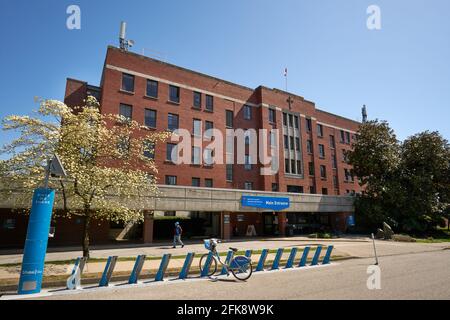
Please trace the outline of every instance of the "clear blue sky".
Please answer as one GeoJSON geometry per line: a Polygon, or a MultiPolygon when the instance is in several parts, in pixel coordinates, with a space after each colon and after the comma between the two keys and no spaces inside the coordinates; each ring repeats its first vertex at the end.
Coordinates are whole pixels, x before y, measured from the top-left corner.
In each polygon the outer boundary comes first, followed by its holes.
{"type": "MultiPolygon", "coordinates": [[[[128,37],[136,41],[136,46],[131,50],[140,53],[160,52],[168,62],[251,87],[262,85],[284,89],[283,69],[289,68],[289,90],[315,102],[318,108],[360,121],[360,110],[363,103],[368,106],[369,118],[387,119],[400,139],[424,130],[437,130],[450,140],[450,0],[315,0],[265,1],[260,0],[124,1],[0,0],[0,24],[2,47],[0,51],[1,74],[0,81],[0,118],[10,114],[29,114],[37,107],[33,101],[34,96],[63,99],[66,76],[88,81],[95,85],[99,83],[107,45],[118,43],[118,30],[121,19],[128,22],[128,37]],[[381,31],[369,31],[366,26],[366,8],[374,3],[381,8],[382,27],[381,31]],[[66,25],[66,9],[71,3],[81,7],[81,30],[67,30],[66,25]]],[[[0,145],[10,139],[10,135],[0,132],[0,145]]]]}

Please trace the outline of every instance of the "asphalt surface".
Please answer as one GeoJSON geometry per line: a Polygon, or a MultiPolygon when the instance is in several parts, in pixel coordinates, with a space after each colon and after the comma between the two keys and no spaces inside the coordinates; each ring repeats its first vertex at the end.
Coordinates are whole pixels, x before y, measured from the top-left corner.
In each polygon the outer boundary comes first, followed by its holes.
{"type": "Polygon", "coordinates": [[[329,266],[300,268],[287,271],[264,272],[256,273],[246,282],[238,282],[231,277],[218,279],[217,281],[207,280],[167,281],[163,283],[152,283],[135,287],[120,287],[89,290],[80,293],[62,294],[55,294],[39,299],[88,300],[94,299],[167,300],[176,299],[185,300],[220,299],[233,300],[241,300],[254,299],[258,300],[273,299],[349,299],[353,300],[366,299],[441,299],[450,300],[450,250],[437,250],[437,251],[397,254],[380,257],[381,281],[381,289],[369,290],[367,286],[369,275],[366,269],[374,263],[373,258],[352,259],[335,263],[329,266]]]}

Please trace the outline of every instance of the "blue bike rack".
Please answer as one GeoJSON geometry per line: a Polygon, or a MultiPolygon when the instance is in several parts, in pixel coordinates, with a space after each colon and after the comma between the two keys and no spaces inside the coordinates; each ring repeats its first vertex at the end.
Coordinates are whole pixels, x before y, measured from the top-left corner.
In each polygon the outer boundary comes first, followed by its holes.
{"type": "Polygon", "coordinates": [[[164,276],[168,266],[171,256],[171,254],[164,254],[162,258],[160,266],[158,271],[155,277],[155,281],[162,281],[164,280],[164,276]]]}
{"type": "Polygon", "coordinates": [[[303,254],[299,263],[299,267],[304,267],[306,265],[307,259],[310,249],[310,247],[308,246],[304,248],[303,254]]]}
{"type": "Polygon", "coordinates": [[[255,272],[262,271],[264,271],[264,266],[268,253],[268,249],[263,249],[261,253],[261,255],[256,269],[255,272]]]}
{"type": "Polygon", "coordinates": [[[245,257],[250,258],[251,258],[252,254],[252,250],[246,250],[245,255],[245,257]]]}
{"type": "Polygon", "coordinates": [[[333,246],[331,245],[329,246],[328,247],[326,253],[323,259],[322,264],[329,264],[330,262],[331,255],[333,248],[333,246]]]}
{"type": "Polygon", "coordinates": [[[195,254],[196,253],[190,252],[192,253],[188,253],[182,269],[179,275],[179,279],[186,279],[188,276],[189,271],[193,261],[195,254]]]}
{"type": "Polygon", "coordinates": [[[201,277],[205,277],[208,276],[211,264],[211,262],[213,258],[213,254],[214,253],[210,252],[209,253],[206,260],[205,265],[203,268],[201,272],[201,277]]]}
{"type": "Polygon", "coordinates": [[[295,257],[298,251],[298,248],[294,247],[292,249],[287,262],[285,268],[292,268],[294,263],[295,257]]]}
{"type": "Polygon", "coordinates": [[[320,254],[322,250],[322,246],[320,244],[316,249],[316,250],[311,263],[311,266],[313,266],[317,265],[319,260],[320,254]]]}
{"type": "Polygon", "coordinates": [[[279,269],[279,264],[284,250],[283,248],[279,248],[277,251],[275,258],[272,265],[271,270],[274,270],[279,269]]]}
{"type": "Polygon", "coordinates": [[[137,255],[136,261],[133,268],[131,275],[130,275],[128,283],[131,284],[135,284],[138,282],[139,276],[141,272],[145,261],[146,255],[139,255],[138,257],[137,255]]]}
{"type": "Polygon", "coordinates": [[[105,268],[100,281],[99,284],[100,287],[108,286],[114,270],[118,257],[119,256],[109,256],[105,268]]]}
{"type": "MultiPolygon", "coordinates": [[[[234,255],[234,252],[230,250],[227,255],[225,262],[226,265],[229,265],[234,255]]],[[[226,267],[224,266],[223,266],[220,274],[223,275],[227,274],[228,272],[226,267]]]]}

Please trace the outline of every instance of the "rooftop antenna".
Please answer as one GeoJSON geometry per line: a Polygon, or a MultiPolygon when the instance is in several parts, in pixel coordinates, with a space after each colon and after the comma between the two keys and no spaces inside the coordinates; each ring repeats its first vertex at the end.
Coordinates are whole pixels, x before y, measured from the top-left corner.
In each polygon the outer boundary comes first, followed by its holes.
{"type": "Polygon", "coordinates": [[[123,22],[121,22],[119,37],[120,45],[120,49],[125,50],[123,51],[128,51],[128,49],[134,45],[134,41],[132,40],[127,40],[126,37],[126,22],[121,21],[123,22]]]}
{"type": "Polygon", "coordinates": [[[363,105],[362,112],[362,119],[363,123],[366,123],[367,121],[367,116],[368,118],[366,105],[363,105]]]}

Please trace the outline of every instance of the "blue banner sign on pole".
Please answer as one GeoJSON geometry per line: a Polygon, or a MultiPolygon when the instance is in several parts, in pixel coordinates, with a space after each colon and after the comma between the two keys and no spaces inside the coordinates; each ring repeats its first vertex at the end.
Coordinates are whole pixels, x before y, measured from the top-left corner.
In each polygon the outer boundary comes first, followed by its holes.
{"type": "Polygon", "coordinates": [[[311,265],[313,266],[318,264],[319,258],[322,250],[322,246],[320,244],[316,249],[315,253],[312,260],[311,265]]]}
{"type": "Polygon", "coordinates": [[[195,254],[196,253],[190,252],[192,253],[188,253],[182,269],[179,275],[179,279],[186,279],[188,276],[189,271],[193,261],[195,254]]]}
{"type": "Polygon", "coordinates": [[[211,264],[213,258],[213,254],[214,253],[210,252],[209,253],[206,260],[205,265],[204,265],[202,270],[201,271],[201,277],[205,277],[208,276],[211,264]]]}
{"type": "Polygon", "coordinates": [[[331,253],[333,249],[333,246],[331,245],[329,246],[328,247],[326,253],[322,262],[322,264],[328,264],[330,263],[331,253]]]}
{"type": "Polygon", "coordinates": [[[261,254],[257,267],[255,271],[257,272],[260,271],[264,271],[264,267],[265,263],[268,253],[268,249],[263,249],[261,253],[261,254]]]}
{"type": "Polygon", "coordinates": [[[31,211],[29,218],[27,233],[24,250],[18,290],[18,294],[32,294],[39,293],[41,290],[44,267],[46,251],[47,249],[51,218],[55,194],[54,190],[48,189],[35,189],[33,197],[31,211]]]}
{"type": "Polygon", "coordinates": [[[352,227],[355,226],[355,219],[354,215],[351,215],[347,217],[346,222],[346,223],[348,227],[352,227]]]}
{"type": "Polygon", "coordinates": [[[130,275],[128,283],[131,284],[135,284],[138,282],[139,276],[142,270],[146,257],[146,255],[139,255],[137,258],[132,271],[131,275],[130,275]]]}
{"type": "Polygon", "coordinates": [[[246,250],[245,255],[245,257],[250,258],[251,258],[252,254],[252,250],[246,250]]]}
{"type": "Polygon", "coordinates": [[[279,264],[284,250],[283,248],[279,248],[277,251],[275,258],[272,265],[272,270],[279,269],[279,264]]]}
{"type": "Polygon", "coordinates": [[[158,271],[155,278],[155,281],[162,281],[164,280],[164,276],[168,266],[171,256],[171,254],[164,254],[158,271]]]}
{"type": "Polygon", "coordinates": [[[69,290],[76,290],[81,289],[81,276],[83,272],[87,259],[86,257],[78,257],[75,262],[71,275],[67,280],[66,283],[66,288],[69,290]]]}
{"type": "Polygon", "coordinates": [[[99,284],[100,287],[108,286],[114,270],[118,257],[116,256],[109,256],[105,268],[100,281],[99,284]]]}
{"type": "Polygon", "coordinates": [[[310,247],[308,246],[304,248],[303,254],[299,263],[299,267],[304,267],[306,264],[309,252],[310,252],[310,247]]]}
{"type": "Polygon", "coordinates": [[[297,254],[298,248],[294,247],[294,249],[293,247],[290,254],[286,265],[285,268],[292,268],[293,266],[296,254],[297,254]]]}
{"type": "MultiPolygon", "coordinates": [[[[226,265],[230,265],[229,264],[232,259],[234,255],[234,252],[230,250],[227,255],[225,262],[226,265]]],[[[221,271],[221,275],[224,275],[228,273],[227,268],[224,266],[223,266],[221,271]]]]}
{"type": "Polygon", "coordinates": [[[269,209],[275,211],[277,211],[289,208],[290,204],[290,198],[275,197],[271,197],[249,196],[242,196],[241,203],[242,207],[249,207],[265,209],[269,209]]]}

